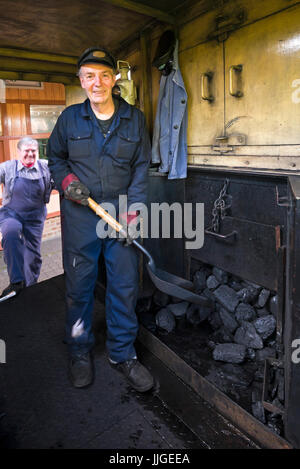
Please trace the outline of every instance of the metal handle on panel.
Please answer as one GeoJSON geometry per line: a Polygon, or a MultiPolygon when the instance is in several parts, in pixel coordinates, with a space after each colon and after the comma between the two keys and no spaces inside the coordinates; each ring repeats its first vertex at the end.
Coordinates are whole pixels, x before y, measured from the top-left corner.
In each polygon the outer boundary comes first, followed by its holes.
{"type": "Polygon", "coordinates": [[[210,102],[212,102],[214,99],[210,92],[210,87],[213,75],[211,72],[206,72],[201,75],[201,98],[210,102]]]}
{"type": "Polygon", "coordinates": [[[242,65],[231,65],[229,69],[229,92],[231,96],[237,97],[241,97],[243,96],[243,92],[242,91],[238,89],[238,78],[240,75],[242,71],[242,65]]]}

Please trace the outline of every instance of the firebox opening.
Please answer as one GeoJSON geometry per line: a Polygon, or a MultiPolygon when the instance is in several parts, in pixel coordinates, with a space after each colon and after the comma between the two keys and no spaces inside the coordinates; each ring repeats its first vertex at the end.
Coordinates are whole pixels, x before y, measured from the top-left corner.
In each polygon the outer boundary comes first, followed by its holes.
{"type": "Polygon", "coordinates": [[[138,301],[137,312],[140,322],[194,369],[240,406],[279,435],[283,436],[284,432],[282,416],[284,408],[284,372],[279,359],[281,348],[276,339],[276,319],[278,296],[275,292],[240,278],[216,267],[191,258],[191,277],[194,283],[195,291],[212,299],[215,307],[210,309],[173,298],[157,290],[151,297],[143,298],[138,301]]]}

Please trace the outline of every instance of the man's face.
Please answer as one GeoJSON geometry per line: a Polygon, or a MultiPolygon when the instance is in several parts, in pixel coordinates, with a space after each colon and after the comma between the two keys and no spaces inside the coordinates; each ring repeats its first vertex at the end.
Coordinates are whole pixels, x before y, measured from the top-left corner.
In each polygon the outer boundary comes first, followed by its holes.
{"type": "Polygon", "coordinates": [[[90,64],[84,65],[80,68],[80,80],[82,88],[85,89],[87,95],[90,100],[91,104],[100,105],[105,104],[111,100],[112,94],[112,89],[114,86],[116,81],[116,77],[110,67],[100,64],[94,64],[90,64]]]}
{"type": "Polygon", "coordinates": [[[38,156],[38,147],[34,142],[31,144],[25,144],[21,146],[21,149],[18,149],[18,157],[24,166],[28,167],[32,167],[34,164],[38,156]]]}

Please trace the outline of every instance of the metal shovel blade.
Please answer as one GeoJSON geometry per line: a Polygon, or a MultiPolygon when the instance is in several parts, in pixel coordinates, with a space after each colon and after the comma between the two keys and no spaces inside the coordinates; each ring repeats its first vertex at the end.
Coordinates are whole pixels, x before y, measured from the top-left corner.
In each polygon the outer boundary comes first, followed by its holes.
{"type": "Polygon", "coordinates": [[[0,302],[3,302],[15,296],[17,294],[15,293],[17,292],[13,291],[11,292],[5,296],[1,298],[0,297],[0,302]]]}
{"type": "MultiPolygon", "coordinates": [[[[193,287],[193,283],[185,279],[178,277],[163,270],[156,268],[153,258],[150,254],[137,240],[133,240],[132,244],[137,248],[148,258],[147,269],[150,277],[157,289],[171,296],[193,303],[208,307],[212,307],[212,300],[197,294],[191,291],[193,287]]],[[[107,212],[100,205],[90,198],[88,200],[89,206],[95,213],[107,222],[109,226],[125,237],[127,234],[123,227],[107,212]]]]}
{"type": "Polygon", "coordinates": [[[137,241],[133,239],[133,244],[141,251],[145,254],[148,259],[146,266],[149,275],[156,288],[169,295],[189,302],[201,305],[205,307],[212,307],[212,301],[205,297],[197,294],[192,291],[194,286],[192,282],[165,271],[156,267],[153,259],[149,252],[137,241]]]}

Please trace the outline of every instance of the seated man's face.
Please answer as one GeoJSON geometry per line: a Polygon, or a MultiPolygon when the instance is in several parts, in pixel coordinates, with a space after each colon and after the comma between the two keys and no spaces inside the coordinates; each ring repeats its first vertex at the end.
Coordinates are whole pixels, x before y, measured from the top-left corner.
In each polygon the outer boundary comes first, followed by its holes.
{"type": "Polygon", "coordinates": [[[18,149],[18,157],[24,166],[28,167],[32,167],[35,163],[36,159],[38,155],[38,146],[37,146],[33,143],[31,144],[26,144],[21,147],[21,149],[18,149]]]}

